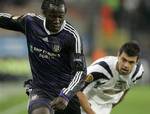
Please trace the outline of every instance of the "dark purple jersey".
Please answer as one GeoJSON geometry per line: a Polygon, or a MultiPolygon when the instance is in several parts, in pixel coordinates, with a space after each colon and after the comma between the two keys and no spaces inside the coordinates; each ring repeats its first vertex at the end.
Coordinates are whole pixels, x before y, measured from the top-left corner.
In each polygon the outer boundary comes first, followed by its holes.
{"type": "Polygon", "coordinates": [[[42,89],[46,91],[51,95],[54,96],[58,96],[61,90],[64,94],[70,98],[73,96],[77,89],[79,89],[82,82],[83,77],[86,75],[86,67],[83,53],[81,40],[77,32],[70,24],[65,21],[64,22],[59,32],[57,33],[51,33],[46,27],[45,22],[46,24],[46,20],[45,18],[41,16],[37,16],[34,14],[29,14],[18,17],[12,16],[10,14],[0,13],[0,27],[11,30],[19,31],[25,34],[27,38],[27,42],[29,58],[33,80],[33,88],[42,89]]]}

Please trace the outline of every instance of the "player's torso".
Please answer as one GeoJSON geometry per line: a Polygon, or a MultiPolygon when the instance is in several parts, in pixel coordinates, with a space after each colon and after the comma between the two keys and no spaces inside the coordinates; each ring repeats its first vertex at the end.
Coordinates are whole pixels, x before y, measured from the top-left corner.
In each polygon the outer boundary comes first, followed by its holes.
{"type": "Polygon", "coordinates": [[[28,20],[27,27],[26,25],[27,29],[26,33],[27,39],[28,49],[30,62],[31,66],[31,70],[33,75],[33,79],[36,80],[36,85],[42,86],[46,88],[45,86],[50,86],[54,89],[53,85],[54,86],[56,87],[55,89],[60,87],[64,87],[64,85],[67,85],[66,82],[68,83],[72,77],[71,76],[72,67],[71,66],[71,61],[72,47],[73,38],[72,40],[71,34],[67,34],[69,33],[64,30],[61,30],[59,33],[55,34],[48,34],[44,27],[44,21],[40,19],[36,18],[36,19],[31,18],[31,20],[28,20]],[[55,85],[56,81],[59,84],[55,85]]]}
{"type": "MultiPolygon", "coordinates": [[[[86,87],[84,91],[88,96],[90,98],[94,100],[99,103],[113,103],[118,101],[123,94],[125,90],[126,90],[132,86],[133,84],[132,80],[131,79],[132,73],[127,76],[127,78],[122,77],[124,76],[119,75],[118,71],[116,70],[117,58],[115,57],[111,57],[111,61],[107,61],[107,58],[106,61],[109,65],[110,70],[112,75],[108,75],[109,79],[98,79],[94,81],[86,87]]],[[[98,71],[98,67],[96,70],[98,71]]],[[[97,62],[98,63],[101,61],[97,62]]]]}

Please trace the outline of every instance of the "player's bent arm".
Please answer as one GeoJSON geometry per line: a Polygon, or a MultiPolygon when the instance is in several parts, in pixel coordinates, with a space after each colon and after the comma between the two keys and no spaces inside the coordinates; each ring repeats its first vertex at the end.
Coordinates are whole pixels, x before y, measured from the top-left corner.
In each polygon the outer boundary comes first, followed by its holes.
{"type": "Polygon", "coordinates": [[[127,93],[128,93],[129,89],[127,89],[124,93],[120,99],[117,103],[113,104],[113,108],[117,105],[122,101],[123,101],[124,98],[127,93]]]}
{"type": "MultiPolygon", "coordinates": [[[[71,81],[68,85],[68,87],[62,89],[59,95],[59,98],[58,96],[54,102],[53,100],[51,104],[54,109],[64,109],[67,105],[70,99],[82,88],[84,84],[84,80],[86,76],[86,66],[85,57],[83,53],[82,49],[77,49],[82,47],[76,45],[78,45],[78,43],[77,42],[73,42],[73,45],[70,45],[70,43],[68,43],[73,49],[71,49],[70,58],[69,57],[70,61],[70,64],[72,68],[72,73],[71,71],[72,76],[74,76],[71,81]],[[77,46],[78,47],[74,49],[75,45],[77,46]],[[61,102],[62,101],[64,102],[61,102]]],[[[79,38],[75,38],[76,40],[79,38]]]]}
{"type": "Polygon", "coordinates": [[[25,33],[23,32],[25,32],[23,24],[23,16],[14,16],[10,14],[6,13],[0,13],[0,27],[5,29],[17,31],[25,33]]]}
{"type": "Polygon", "coordinates": [[[86,113],[87,114],[95,114],[95,113],[92,109],[89,102],[88,103],[88,98],[87,97],[83,92],[79,91],[78,93],[77,91],[77,96],[79,100],[81,106],[86,113]]]}
{"type": "Polygon", "coordinates": [[[72,75],[74,75],[74,76],[69,84],[67,88],[63,88],[63,89],[60,94],[60,96],[64,96],[68,98],[69,101],[76,93],[77,92],[83,87],[84,80],[86,76],[87,72],[85,57],[83,51],[83,47],[79,37],[75,37],[78,36],[76,32],[73,34],[76,34],[73,39],[75,40],[71,41],[70,42],[70,49],[72,50],[71,52],[73,53],[70,53],[70,57],[71,65],[73,70],[72,71],[72,75]]]}

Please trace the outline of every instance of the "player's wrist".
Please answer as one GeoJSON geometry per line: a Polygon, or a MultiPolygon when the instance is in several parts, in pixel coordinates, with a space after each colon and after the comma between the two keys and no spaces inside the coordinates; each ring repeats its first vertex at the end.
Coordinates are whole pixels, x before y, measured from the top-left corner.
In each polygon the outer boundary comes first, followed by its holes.
{"type": "Polygon", "coordinates": [[[64,98],[68,103],[69,101],[69,97],[62,92],[64,91],[61,91],[59,95],[59,96],[64,98]]]}

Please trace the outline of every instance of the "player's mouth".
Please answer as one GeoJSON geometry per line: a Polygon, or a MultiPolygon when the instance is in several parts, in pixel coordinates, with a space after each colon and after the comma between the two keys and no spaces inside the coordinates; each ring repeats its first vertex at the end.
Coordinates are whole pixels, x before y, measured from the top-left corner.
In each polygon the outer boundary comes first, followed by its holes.
{"type": "Polygon", "coordinates": [[[52,32],[58,32],[59,31],[61,27],[60,24],[56,24],[51,27],[52,32]]]}
{"type": "Polygon", "coordinates": [[[58,25],[54,25],[54,28],[58,28],[56,29],[60,28],[60,24],[56,24],[58,25]]]}
{"type": "Polygon", "coordinates": [[[124,74],[128,74],[129,72],[129,70],[127,69],[123,69],[122,67],[121,72],[124,74]]]}
{"type": "Polygon", "coordinates": [[[57,23],[53,24],[53,27],[56,28],[60,28],[61,26],[61,24],[57,23]]]}

